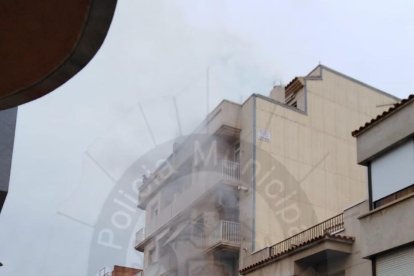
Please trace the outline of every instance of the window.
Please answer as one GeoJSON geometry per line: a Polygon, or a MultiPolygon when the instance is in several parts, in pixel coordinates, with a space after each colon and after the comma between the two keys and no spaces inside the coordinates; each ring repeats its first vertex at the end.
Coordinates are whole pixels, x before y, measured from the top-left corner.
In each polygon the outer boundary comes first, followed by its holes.
{"type": "Polygon", "coordinates": [[[387,196],[377,200],[373,202],[374,208],[378,208],[389,203],[394,201],[400,198],[407,196],[411,194],[414,194],[414,185],[412,185],[408,187],[391,194],[387,196]]]}
{"type": "Polygon", "coordinates": [[[414,247],[408,247],[392,251],[384,255],[380,256],[376,259],[376,275],[380,276],[397,275],[413,275],[412,273],[414,269],[414,261],[413,263],[414,255],[414,247]]]}
{"type": "Polygon", "coordinates": [[[371,179],[372,201],[374,202],[389,196],[414,184],[414,144],[412,139],[400,145],[372,161],[370,166],[371,170],[371,179]]]}
{"type": "Polygon", "coordinates": [[[240,161],[240,143],[239,141],[235,143],[234,150],[234,162],[235,162],[239,163],[240,161]]]}
{"type": "Polygon", "coordinates": [[[155,263],[156,259],[156,247],[154,247],[150,249],[148,253],[148,263],[151,264],[155,263]]]}
{"type": "Polygon", "coordinates": [[[193,222],[192,229],[192,241],[197,244],[196,245],[201,247],[204,246],[204,223],[204,219],[201,215],[201,217],[199,217],[193,222]]]}
{"type": "Polygon", "coordinates": [[[150,217],[151,219],[157,217],[159,213],[159,209],[158,202],[154,204],[153,204],[150,209],[150,217]]]}

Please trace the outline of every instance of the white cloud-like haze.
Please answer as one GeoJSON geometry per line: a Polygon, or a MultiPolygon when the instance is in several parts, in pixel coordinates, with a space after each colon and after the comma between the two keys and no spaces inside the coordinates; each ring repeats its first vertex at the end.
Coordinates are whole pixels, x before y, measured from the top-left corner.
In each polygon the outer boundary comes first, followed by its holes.
{"type": "MultiPolygon", "coordinates": [[[[75,77],[49,95],[19,108],[12,172],[9,195],[0,217],[0,260],[4,265],[0,270],[0,275],[78,276],[87,274],[91,240],[94,236],[93,226],[114,183],[135,160],[158,145],[170,140],[182,133],[187,134],[200,122],[207,112],[206,95],[207,70],[209,77],[209,106],[210,110],[224,98],[239,102],[245,99],[252,93],[268,93],[274,83],[287,83],[296,75],[306,74],[320,62],[369,84],[398,96],[405,97],[414,86],[411,70],[414,66],[414,23],[411,12],[414,5],[406,1],[354,1],[302,0],[283,1],[255,0],[119,0],[113,23],[104,44],[93,60],[75,77]],[[83,224],[61,215],[60,212],[79,219],[83,224]]],[[[129,255],[126,265],[140,264],[139,255],[129,255]]],[[[114,266],[102,255],[102,265],[114,266]]]]}

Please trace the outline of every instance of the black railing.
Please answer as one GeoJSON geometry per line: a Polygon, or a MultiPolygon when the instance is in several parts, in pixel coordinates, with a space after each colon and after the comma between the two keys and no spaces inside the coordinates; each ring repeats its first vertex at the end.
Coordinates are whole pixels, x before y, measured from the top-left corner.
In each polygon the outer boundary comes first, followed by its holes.
{"type": "Polygon", "coordinates": [[[343,213],[338,215],[316,225],[299,233],[280,242],[270,247],[269,248],[269,252],[270,256],[278,255],[297,247],[302,244],[310,241],[316,238],[339,231],[344,229],[343,213]]]}

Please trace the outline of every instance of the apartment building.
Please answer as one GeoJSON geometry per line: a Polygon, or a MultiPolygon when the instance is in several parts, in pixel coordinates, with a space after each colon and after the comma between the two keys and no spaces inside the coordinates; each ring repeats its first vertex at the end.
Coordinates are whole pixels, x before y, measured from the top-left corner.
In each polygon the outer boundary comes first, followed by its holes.
{"type": "Polygon", "coordinates": [[[376,276],[395,275],[403,276],[413,275],[414,267],[414,217],[411,212],[414,208],[414,94],[407,98],[352,133],[357,139],[358,163],[368,167],[369,184],[368,211],[364,214],[358,217],[363,243],[361,250],[363,257],[373,260],[373,268],[376,276]]]}
{"type": "Polygon", "coordinates": [[[414,126],[413,122],[414,114],[414,94],[407,99],[403,100],[352,133],[357,139],[357,159],[359,164],[366,166],[368,170],[367,199],[346,209],[341,213],[325,221],[307,229],[280,242],[249,255],[245,258],[244,267],[239,271],[243,275],[255,276],[270,275],[293,275],[314,276],[318,275],[347,276],[372,275],[379,276],[408,276],[413,275],[414,267],[414,218],[411,213],[414,207],[414,126]]]}
{"type": "Polygon", "coordinates": [[[104,268],[99,271],[99,276],[143,276],[143,271],[140,269],[122,266],[116,265],[112,268],[114,269],[110,269],[104,268]]]}
{"type": "MultiPolygon", "coordinates": [[[[367,173],[365,168],[355,163],[356,157],[356,142],[350,132],[396,103],[397,98],[320,64],[305,77],[297,77],[285,86],[275,86],[268,97],[254,94],[241,104],[224,101],[210,113],[194,134],[174,146],[173,153],[164,164],[149,176],[145,176],[139,191],[139,207],[147,212],[145,227],[137,232],[136,249],[144,253],[144,270],[146,275],[238,275],[240,270],[250,265],[249,256],[341,213],[346,207],[367,197],[367,173]]],[[[351,242],[344,236],[343,242],[351,242]]]]}

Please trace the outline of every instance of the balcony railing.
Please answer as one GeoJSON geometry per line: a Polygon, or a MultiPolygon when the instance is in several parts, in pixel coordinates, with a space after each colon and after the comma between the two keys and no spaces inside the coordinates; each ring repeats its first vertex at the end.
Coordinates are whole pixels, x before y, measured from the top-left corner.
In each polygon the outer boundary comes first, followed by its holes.
{"type": "Polygon", "coordinates": [[[246,258],[245,265],[243,266],[247,267],[255,263],[257,263],[270,257],[279,255],[284,253],[302,244],[310,241],[314,239],[322,236],[326,234],[332,234],[340,231],[344,229],[343,213],[338,215],[318,224],[299,233],[271,246],[258,251],[246,258]]]}
{"type": "Polygon", "coordinates": [[[237,222],[222,220],[221,219],[219,223],[217,226],[211,234],[206,237],[206,244],[205,244],[207,248],[222,243],[224,243],[232,245],[239,246],[241,241],[240,236],[240,224],[237,222]]]}
{"type": "Polygon", "coordinates": [[[240,163],[227,160],[222,160],[221,167],[221,172],[224,179],[225,180],[229,181],[234,180],[240,180],[240,163]]]}
{"type": "Polygon", "coordinates": [[[194,182],[184,191],[180,194],[175,194],[172,202],[161,210],[157,216],[151,219],[151,220],[146,226],[146,236],[148,236],[171,220],[171,219],[190,207],[194,203],[202,198],[207,192],[212,190],[220,181],[224,180],[226,183],[240,180],[240,165],[236,162],[225,160],[221,160],[219,169],[217,170],[218,174],[207,172],[205,177],[194,183],[194,182]]]}
{"type": "Polygon", "coordinates": [[[324,235],[328,233],[330,234],[344,229],[343,214],[340,214],[314,226],[295,235],[289,238],[270,247],[270,256],[278,255],[291,249],[303,243],[307,242],[316,238],[324,235]]]}

